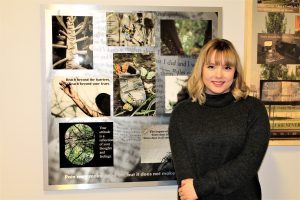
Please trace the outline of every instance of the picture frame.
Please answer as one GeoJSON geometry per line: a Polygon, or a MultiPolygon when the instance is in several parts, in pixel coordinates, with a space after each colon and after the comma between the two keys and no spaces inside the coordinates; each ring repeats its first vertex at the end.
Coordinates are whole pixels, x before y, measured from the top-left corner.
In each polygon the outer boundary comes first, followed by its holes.
{"type": "Polygon", "coordinates": [[[248,1],[247,4],[248,9],[246,15],[248,26],[246,26],[246,58],[245,67],[247,84],[250,86],[250,95],[255,96],[262,100],[265,104],[269,115],[271,131],[270,140],[270,145],[300,145],[300,118],[292,113],[296,113],[299,106],[297,98],[297,92],[293,94],[288,93],[295,90],[294,85],[299,83],[300,79],[300,60],[298,50],[300,50],[300,40],[298,20],[299,16],[299,2],[295,1],[295,5],[288,4],[288,1],[284,1],[279,5],[275,5],[275,1],[248,1]],[[273,89],[266,89],[268,85],[274,85],[273,89]],[[274,23],[278,25],[277,27],[272,26],[274,23]],[[275,85],[279,86],[276,89],[275,85]]]}
{"type": "Polygon", "coordinates": [[[173,185],[176,181],[168,139],[168,125],[170,113],[165,111],[165,76],[186,76],[190,74],[199,51],[207,40],[222,36],[222,8],[218,7],[124,7],[77,4],[73,5],[43,5],[41,11],[43,27],[42,47],[43,57],[42,61],[43,111],[44,185],[45,190],[87,189],[100,188],[173,185]]]}

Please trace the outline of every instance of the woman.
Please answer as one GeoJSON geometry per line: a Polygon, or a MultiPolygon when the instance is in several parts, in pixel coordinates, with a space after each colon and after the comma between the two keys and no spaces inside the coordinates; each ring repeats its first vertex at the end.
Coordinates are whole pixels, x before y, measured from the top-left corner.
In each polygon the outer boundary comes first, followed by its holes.
{"type": "Polygon", "coordinates": [[[213,39],[206,44],[202,49],[194,67],[192,74],[188,80],[187,87],[190,98],[181,102],[175,107],[170,120],[169,131],[169,135],[174,165],[179,187],[178,193],[180,200],[193,200],[197,199],[206,200],[256,200],[261,199],[261,191],[257,173],[267,149],[270,129],[268,116],[265,108],[261,101],[253,97],[248,96],[249,90],[244,81],[241,63],[238,55],[232,43],[227,40],[221,39],[213,39]]]}

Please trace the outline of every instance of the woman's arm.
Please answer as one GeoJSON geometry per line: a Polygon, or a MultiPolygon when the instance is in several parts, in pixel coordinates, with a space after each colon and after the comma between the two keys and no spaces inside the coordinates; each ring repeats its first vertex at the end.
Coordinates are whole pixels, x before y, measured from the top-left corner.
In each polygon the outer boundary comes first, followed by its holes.
{"type": "Polygon", "coordinates": [[[198,198],[198,197],[195,190],[193,182],[193,179],[191,178],[187,178],[189,179],[185,179],[181,181],[181,186],[178,190],[180,198],[186,200],[197,200],[198,198]]]}
{"type": "MultiPolygon", "coordinates": [[[[180,112],[180,108],[176,107],[173,111],[170,119],[169,128],[169,138],[172,155],[173,162],[176,174],[178,186],[179,186],[180,195],[191,196],[190,190],[191,191],[195,191],[195,190],[188,180],[192,180],[195,177],[193,169],[191,164],[190,161],[185,142],[181,136],[182,132],[181,131],[181,124],[182,120],[179,119],[183,117],[184,113],[180,112]]],[[[187,198],[188,200],[194,198],[187,198]]],[[[197,199],[197,197],[193,199],[197,199]]]]}

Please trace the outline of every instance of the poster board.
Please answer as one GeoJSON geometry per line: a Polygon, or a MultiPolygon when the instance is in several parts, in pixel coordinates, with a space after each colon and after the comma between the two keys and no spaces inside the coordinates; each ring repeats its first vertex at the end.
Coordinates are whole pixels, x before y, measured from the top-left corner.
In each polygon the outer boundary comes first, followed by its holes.
{"type": "Polygon", "coordinates": [[[251,90],[251,95],[255,96],[261,99],[265,104],[269,115],[271,128],[271,136],[270,145],[300,145],[300,108],[299,101],[300,65],[300,25],[299,0],[293,1],[272,1],[256,0],[254,1],[248,1],[248,6],[251,7],[251,13],[247,13],[249,25],[246,37],[246,45],[248,61],[246,62],[247,80],[251,90]]]}
{"type": "Polygon", "coordinates": [[[44,35],[42,49],[44,56],[42,66],[43,100],[44,176],[44,189],[49,190],[80,189],[115,187],[148,186],[176,184],[168,138],[168,125],[170,114],[178,99],[174,97],[184,85],[184,81],[191,71],[195,62],[198,52],[205,43],[212,38],[221,37],[222,29],[222,9],[218,7],[211,8],[157,7],[103,7],[96,5],[47,5],[42,8],[44,35]]]}

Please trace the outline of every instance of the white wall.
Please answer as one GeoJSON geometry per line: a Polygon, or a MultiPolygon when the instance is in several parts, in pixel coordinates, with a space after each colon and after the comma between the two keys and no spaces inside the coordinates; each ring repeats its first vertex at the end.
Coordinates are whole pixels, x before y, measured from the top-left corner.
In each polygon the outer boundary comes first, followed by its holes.
{"type": "Polygon", "coordinates": [[[300,198],[300,150],[299,146],[271,146],[268,151],[266,155],[262,166],[259,173],[260,178],[262,187],[263,195],[263,200],[299,200],[300,198]]]}
{"type": "MultiPolygon", "coordinates": [[[[108,1],[102,0],[88,0],[84,1],[66,0],[62,1],[38,0],[7,0],[1,1],[0,12],[0,33],[1,89],[0,104],[1,108],[0,131],[0,159],[0,190],[0,200],[44,200],[48,199],[71,200],[87,199],[92,200],[100,199],[109,200],[129,199],[134,200],[142,199],[146,200],[155,199],[172,200],[176,198],[176,186],[138,188],[107,189],[72,191],[59,191],[47,192],[43,191],[43,166],[41,114],[42,107],[41,100],[41,54],[40,40],[41,26],[40,7],[41,3],[90,3],[108,5],[116,5],[165,6],[223,6],[223,36],[234,43],[240,54],[244,60],[244,10],[245,0],[160,0],[143,1],[137,0],[112,0],[108,1]]],[[[293,200],[300,199],[300,176],[299,172],[300,164],[300,152],[299,147],[270,147],[260,172],[264,195],[264,199],[277,200],[293,200]]]]}

